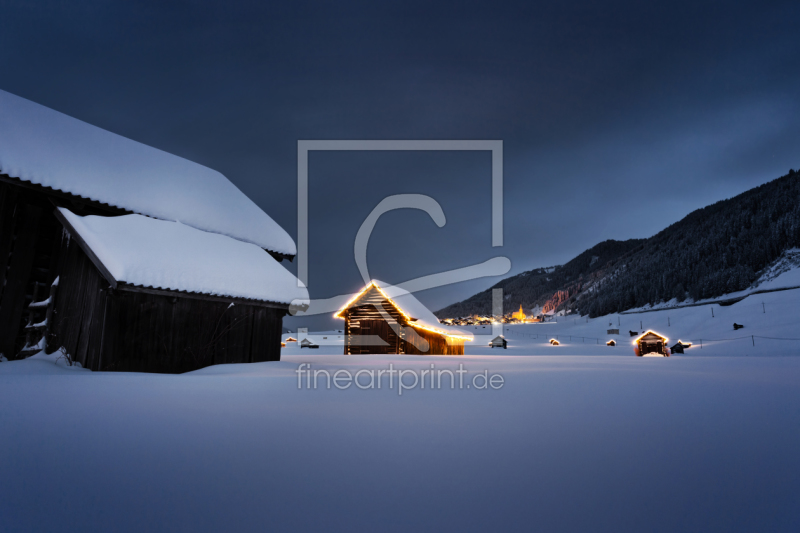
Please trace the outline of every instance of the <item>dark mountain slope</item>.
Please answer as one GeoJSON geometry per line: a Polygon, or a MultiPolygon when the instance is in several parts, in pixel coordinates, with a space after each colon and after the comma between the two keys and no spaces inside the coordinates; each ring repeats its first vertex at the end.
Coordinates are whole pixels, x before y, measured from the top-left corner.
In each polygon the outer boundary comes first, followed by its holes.
{"type": "MultiPolygon", "coordinates": [[[[506,310],[517,309],[521,303],[526,310],[541,304],[545,309],[568,308],[594,317],[675,298],[679,300],[710,298],[749,287],[761,271],[789,248],[800,246],[800,172],[791,171],[787,175],[728,199],[695,211],[647,240],[606,241],[583,253],[568,263],[545,273],[542,269],[530,271],[499,282],[494,287],[504,288],[506,310]]],[[[437,312],[440,317],[488,314],[491,309],[491,289],[437,312]]]]}
{"type": "Polygon", "coordinates": [[[521,305],[526,309],[541,307],[546,311],[563,307],[569,299],[580,292],[585,284],[601,278],[610,270],[616,268],[620,260],[643,245],[644,239],[634,239],[626,241],[609,240],[601,243],[580,254],[565,265],[531,270],[501,281],[489,289],[473,296],[468,299],[444,308],[436,313],[439,318],[465,316],[475,314],[491,314],[492,288],[504,288],[504,309],[514,311],[521,305]]]}

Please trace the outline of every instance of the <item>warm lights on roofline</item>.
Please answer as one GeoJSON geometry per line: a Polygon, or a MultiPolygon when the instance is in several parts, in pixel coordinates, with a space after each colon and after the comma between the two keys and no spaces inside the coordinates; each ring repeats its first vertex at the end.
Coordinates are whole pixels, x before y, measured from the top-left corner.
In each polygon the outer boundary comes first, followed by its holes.
{"type": "MultiPolygon", "coordinates": [[[[367,285],[359,292],[352,298],[340,309],[333,315],[334,318],[343,319],[344,317],[340,315],[347,309],[371,287],[374,286],[380,290],[374,282],[373,280],[367,285]]],[[[383,293],[383,291],[380,292],[383,293]]]]}
{"type": "Polygon", "coordinates": [[[632,343],[634,345],[638,343],[640,339],[641,339],[648,334],[652,333],[653,334],[663,339],[664,344],[668,341],[668,338],[652,330],[648,330],[635,339],[632,343]]]}
{"type": "Polygon", "coordinates": [[[385,291],[372,280],[369,284],[364,287],[361,291],[352,298],[338,311],[334,314],[334,318],[343,319],[342,313],[347,309],[372,287],[376,288],[382,296],[398,310],[405,319],[409,322],[409,326],[416,329],[420,329],[432,332],[456,339],[467,340],[473,340],[470,337],[451,333],[419,324],[413,324],[413,318],[406,313],[402,308],[387,295],[385,291]]]}

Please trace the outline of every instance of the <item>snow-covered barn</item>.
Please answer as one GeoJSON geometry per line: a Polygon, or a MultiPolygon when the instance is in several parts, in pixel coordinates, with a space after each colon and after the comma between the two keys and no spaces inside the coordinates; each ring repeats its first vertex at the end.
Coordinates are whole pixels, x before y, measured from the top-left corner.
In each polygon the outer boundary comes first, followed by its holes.
{"type": "Polygon", "coordinates": [[[410,293],[398,287],[377,280],[373,280],[333,316],[345,320],[345,332],[344,354],[405,354],[428,355],[464,355],[464,342],[473,338],[471,334],[462,330],[441,324],[436,316],[410,293]]]}
{"type": "Polygon", "coordinates": [[[134,369],[148,371],[181,371],[214,363],[279,359],[281,322],[292,301],[307,298],[307,292],[278,261],[293,258],[297,251],[291,236],[220,173],[192,162],[101,129],[0,90],[0,353],[11,359],[47,345],[48,353],[63,345],[73,356],[95,369],[134,369]],[[216,332],[212,358],[205,357],[185,338],[199,325],[216,332]],[[162,358],[160,364],[152,360],[122,361],[131,343],[162,358]],[[154,332],[147,346],[129,334],[147,329],[154,332]],[[120,341],[110,341],[107,327],[117,327],[120,341]],[[196,243],[198,248],[190,250],[186,243],[196,243]],[[88,306],[78,311],[78,301],[88,306]]]}

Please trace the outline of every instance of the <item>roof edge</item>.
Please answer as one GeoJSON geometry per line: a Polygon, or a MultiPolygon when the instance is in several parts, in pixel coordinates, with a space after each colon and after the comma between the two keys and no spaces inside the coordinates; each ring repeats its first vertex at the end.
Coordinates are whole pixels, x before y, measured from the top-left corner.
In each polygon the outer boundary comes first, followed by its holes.
{"type": "Polygon", "coordinates": [[[71,238],[75,239],[79,246],[103,276],[109,283],[112,288],[117,288],[118,282],[99,258],[94,252],[77,229],[73,226],[66,216],[62,212],[62,210],[72,213],[64,207],[57,207],[53,213],[57,219],[70,234],[71,238]]]}
{"type": "Polygon", "coordinates": [[[131,284],[124,282],[119,282],[116,289],[122,291],[184,298],[235,304],[275,308],[288,310],[293,304],[272,301],[222,295],[218,295],[206,293],[171,289],[164,289],[131,284]]]}
{"type": "MultiPolygon", "coordinates": [[[[96,209],[109,211],[108,216],[117,216],[127,214],[136,214],[150,218],[171,222],[176,221],[157,217],[100,201],[90,197],[86,197],[27,180],[4,173],[0,173],[0,182],[4,182],[53,196],[66,201],[86,203],[96,209]]],[[[292,261],[297,254],[289,254],[268,248],[263,247],[259,244],[223,233],[199,228],[184,222],[180,222],[197,230],[224,236],[242,242],[255,245],[264,250],[279,262],[285,259],[292,261]]]]}

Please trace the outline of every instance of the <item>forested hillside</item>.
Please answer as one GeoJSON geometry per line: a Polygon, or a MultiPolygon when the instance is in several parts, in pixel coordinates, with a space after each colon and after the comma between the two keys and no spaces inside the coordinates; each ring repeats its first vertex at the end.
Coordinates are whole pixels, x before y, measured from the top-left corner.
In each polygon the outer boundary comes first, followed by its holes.
{"type": "MultiPolygon", "coordinates": [[[[779,258],[783,251],[800,245],[800,173],[792,170],[786,175],[727,200],[721,201],[693,212],[649,239],[603,242],[584,252],[563,266],[532,270],[501,281],[491,288],[503,287],[506,311],[519,308],[568,309],[592,316],[597,316],[669,300],[704,299],[748,288],[757,278],[760,271],[779,258]]],[[[439,318],[491,313],[491,289],[436,312],[439,318]]]]}
{"type": "MultiPolygon", "coordinates": [[[[573,295],[578,293],[587,281],[600,279],[610,270],[617,266],[621,257],[641,246],[645,242],[644,238],[625,241],[605,241],[584,252],[565,265],[531,270],[503,280],[491,288],[504,288],[504,309],[514,311],[521,305],[526,309],[541,307],[544,312],[563,308],[573,295]]],[[[492,302],[492,290],[488,289],[465,300],[451,305],[435,313],[441,318],[465,316],[475,314],[490,314],[492,302]]]]}

